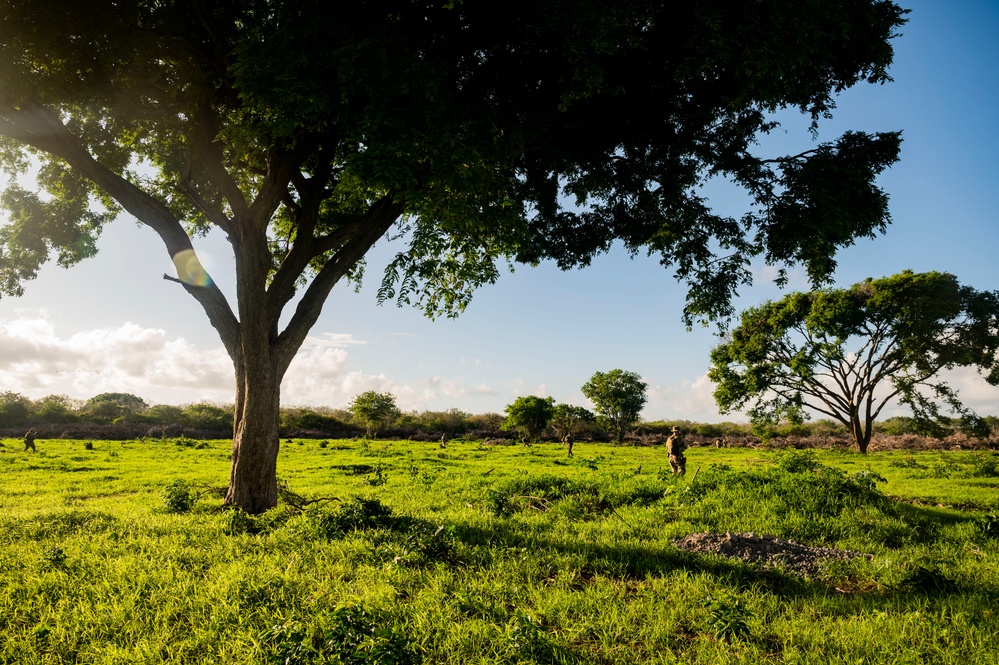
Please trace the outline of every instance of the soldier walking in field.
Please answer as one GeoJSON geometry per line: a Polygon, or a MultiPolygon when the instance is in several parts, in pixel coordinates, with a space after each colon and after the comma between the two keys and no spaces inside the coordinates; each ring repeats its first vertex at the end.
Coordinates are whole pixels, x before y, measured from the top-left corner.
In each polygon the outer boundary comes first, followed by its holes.
{"type": "Polygon", "coordinates": [[[568,457],[573,457],[573,445],[574,441],[571,433],[567,433],[563,438],[563,442],[565,443],[568,457]]]}
{"type": "Polygon", "coordinates": [[[24,451],[26,452],[30,450],[33,452],[37,452],[35,441],[37,433],[33,428],[25,434],[24,439],[24,451]]]}
{"type": "Polygon", "coordinates": [[[672,433],[667,440],[666,445],[671,471],[674,475],[684,475],[686,468],[686,458],[683,454],[687,447],[680,431],[675,425],[672,429],[672,433]]]}

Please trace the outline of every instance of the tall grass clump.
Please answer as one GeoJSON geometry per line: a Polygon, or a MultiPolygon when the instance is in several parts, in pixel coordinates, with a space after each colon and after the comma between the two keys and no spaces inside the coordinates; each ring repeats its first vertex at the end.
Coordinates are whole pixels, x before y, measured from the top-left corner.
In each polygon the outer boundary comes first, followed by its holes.
{"type": "Polygon", "coordinates": [[[932,536],[933,525],[926,519],[889,498],[877,486],[886,480],[874,471],[864,470],[852,473],[821,463],[813,451],[786,450],[775,455],[772,464],[759,468],[737,470],[725,465],[713,465],[703,472],[682,492],[672,495],[674,504],[685,507],[688,520],[707,531],[749,531],[766,533],[817,545],[843,544],[858,547],[898,547],[904,544],[924,541],[932,536]]]}

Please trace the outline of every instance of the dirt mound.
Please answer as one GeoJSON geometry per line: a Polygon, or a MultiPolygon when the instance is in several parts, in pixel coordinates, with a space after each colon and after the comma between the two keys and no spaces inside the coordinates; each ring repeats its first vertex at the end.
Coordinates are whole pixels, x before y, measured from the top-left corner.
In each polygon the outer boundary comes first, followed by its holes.
{"type": "Polygon", "coordinates": [[[736,558],[768,568],[779,568],[805,578],[815,578],[819,572],[820,563],[825,560],[848,560],[858,557],[873,559],[872,555],[848,550],[808,546],[771,536],[751,533],[729,533],[720,534],[702,533],[688,535],[671,542],[678,547],[688,551],[700,553],[713,553],[732,558],[736,558]]]}

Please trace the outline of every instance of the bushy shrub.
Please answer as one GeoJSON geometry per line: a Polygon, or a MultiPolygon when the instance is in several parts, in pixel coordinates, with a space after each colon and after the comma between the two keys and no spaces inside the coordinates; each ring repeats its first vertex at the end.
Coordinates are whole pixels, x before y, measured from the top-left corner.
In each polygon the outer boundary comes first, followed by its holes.
{"type": "Polygon", "coordinates": [[[338,663],[342,665],[413,665],[421,662],[421,658],[410,641],[391,621],[387,616],[368,610],[360,605],[337,608],[323,623],[327,624],[310,630],[295,624],[276,625],[263,633],[260,640],[265,650],[266,662],[283,665],[306,665],[314,663],[338,663]]]}
{"type": "Polygon", "coordinates": [[[844,539],[869,543],[873,546],[901,547],[906,544],[926,542],[935,538],[939,529],[938,523],[924,513],[893,501],[877,489],[882,477],[868,471],[851,474],[817,463],[801,451],[790,451],[777,458],[778,463],[770,467],[741,470],[715,465],[703,470],[694,481],[680,491],[664,495],[664,501],[682,505],[688,518],[698,529],[760,532],[813,544],[832,544],[844,539]]]}
{"type": "Polygon", "coordinates": [[[54,569],[60,569],[66,566],[67,556],[63,548],[56,546],[46,547],[43,552],[42,557],[42,563],[45,568],[54,569]]]}
{"type": "Polygon", "coordinates": [[[744,639],[749,637],[749,628],[748,621],[752,616],[752,612],[747,609],[739,598],[731,594],[724,593],[708,596],[702,603],[708,613],[708,625],[716,640],[730,642],[736,639],[744,639]]]}
{"type": "Polygon", "coordinates": [[[648,505],[660,499],[666,494],[667,485],[651,476],[648,483],[639,482],[602,481],[594,482],[576,481],[561,477],[546,475],[537,477],[516,478],[496,486],[489,491],[487,506],[495,516],[507,516],[526,510],[545,511],[557,506],[576,517],[586,514],[597,514],[606,513],[624,505],[648,505]]]}
{"type": "Polygon", "coordinates": [[[181,479],[176,479],[167,485],[164,489],[162,494],[163,502],[168,513],[185,513],[190,511],[193,507],[196,501],[196,496],[189,481],[181,479]]]}
{"type": "Polygon", "coordinates": [[[581,662],[570,651],[553,640],[534,616],[519,609],[507,626],[507,633],[508,645],[513,653],[510,662],[525,663],[570,663],[581,662]]]}
{"type": "Polygon", "coordinates": [[[184,436],[180,436],[173,440],[174,444],[180,447],[199,449],[205,449],[209,447],[208,442],[199,440],[184,436]]]}
{"type": "Polygon", "coordinates": [[[572,494],[579,494],[579,484],[566,478],[555,476],[545,475],[539,476],[517,478],[503,483],[489,491],[488,496],[490,511],[497,516],[505,516],[529,507],[534,508],[547,508],[551,502],[572,494]]]}
{"type": "Polygon", "coordinates": [[[903,416],[894,416],[875,423],[874,427],[876,432],[881,432],[893,436],[898,436],[916,433],[912,418],[903,416]]]}
{"type": "Polygon", "coordinates": [[[356,498],[333,507],[312,507],[305,512],[305,519],[311,531],[317,536],[328,539],[341,538],[352,531],[359,530],[390,527],[393,523],[392,510],[376,500],[356,498]]]}
{"type": "Polygon", "coordinates": [[[778,454],[775,459],[775,464],[778,468],[790,473],[801,473],[814,471],[821,466],[816,453],[810,450],[786,450],[778,454]]]}
{"type": "Polygon", "coordinates": [[[341,437],[354,436],[364,431],[346,421],[352,416],[346,412],[340,412],[338,416],[333,410],[322,408],[291,408],[289,409],[282,409],[280,423],[282,430],[286,432],[293,431],[300,431],[319,432],[329,436],[341,437]]]}
{"type": "Polygon", "coordinates": [[[197,403],[184,407],[182,413],[182,423],[186,426],[200,430],[216,431],[231,436],[233,423],[233,409],[232,405],[224,406],[208,403],[197,403]]]}
{"type": "Polygon", "coordinates": [[[995,452],[979,453],[972,457],[970,463],[970,467],[967,472],[967,476],[979,478],[994,478],[999,477],[999,453],[995,452]]]}

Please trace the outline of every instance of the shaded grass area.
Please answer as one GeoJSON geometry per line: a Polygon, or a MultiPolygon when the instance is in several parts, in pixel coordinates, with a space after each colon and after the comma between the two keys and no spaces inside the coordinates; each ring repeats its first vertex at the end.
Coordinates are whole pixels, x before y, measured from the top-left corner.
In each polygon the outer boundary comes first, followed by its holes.
{"type": "Polygon", "coordinates": [[[857,663],[988,663],[999,650],[999,546],[999,490],[992,453],[887,452],[863,457],[834,451],[766,451],[696,448],[688,451],[688,477],[672,478],[662,449],[580,445],[573,460],[558,446],[513,447],[450,441],[448,449],[405,441],[295,441],[283,444],[279,474],[286,488],[280,508],[258,517],[219,509],[218,491],[228,472],[228,441],[197,448],[165,441],[102,442],[89,451],[78,441],[43,441],[38,455],[25,454],[9,439],[0,450],[0,662],[7,663],[857,663]],[[676,548],[670,540],[701,531],[754,531],[813,545],[842,547],[872,554],[874,559],[830,562],[814,580],[676,548]]]}

